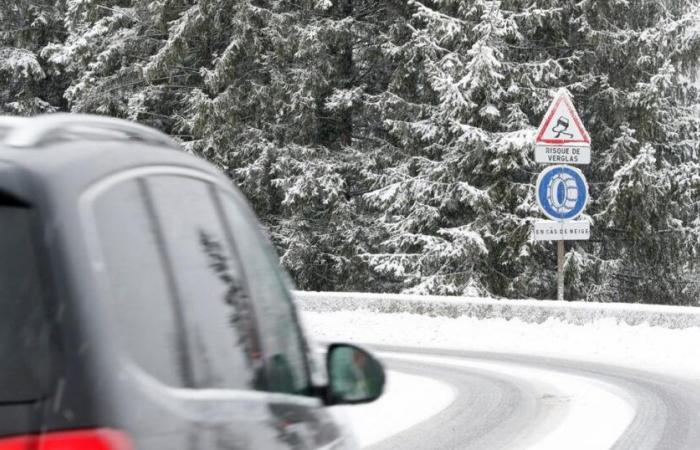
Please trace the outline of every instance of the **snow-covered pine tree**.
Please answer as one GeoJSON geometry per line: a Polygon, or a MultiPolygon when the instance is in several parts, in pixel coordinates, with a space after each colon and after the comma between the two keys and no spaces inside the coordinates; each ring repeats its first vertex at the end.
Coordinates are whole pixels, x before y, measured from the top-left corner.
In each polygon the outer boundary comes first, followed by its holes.
{"type": "MultiPolygon", "coordinates": [[[[385,237],[378,252],[366,256],[379,274],[403,281],[402,289],[411,292],[476,295],[489,292],[515,295],[515,287],[528,287],[530,293],[541,293],[544,282],[518,281],[525,268],[537,268],[538,247],[528,243],[528,221],[535,212],[530,183],[534,169],[528,154],[532,148],[529,142],[535,133],[521,107],[533,102],[523,101],[522,69],[518,71],[507,54],[523,40],[517,24],[499,2],[444,2],[433,4],[414,1],[411,5],[409,38],[385,47],[395,62],[391,80],[381,99],[392,108],[384,108],[382,119],[396,156],[392,167],[381,167],[372,175],[375,189],[365,195],[365,202],[384,212],[381,221],[385,237]]],[[[545,69],[532,63],[532,72],[545,69]]]]}
{"type": "Polygon", "coordinates": [[[283,253],[282,261],[305,288],[363,285],[367,278],[356,279],[363,261],[352,256],[353,250],[364,243],[362,221],[348,204],[358,190],[347,186],[360,178],[357,173],[362,164],[353,148],[353,109],[359,90],[352,88],[358,81],[373,77],[376,66],[354,65],[353,49],[373,41],[369,30],[357,39],[352,33],[363,28],[355,18],[373,18],[373,11],[384,11],[368,2],[305,1],[292,4],[280,1],[188,1],[164,0],[155,2],[116,0],[111,2],[69,1],[66,25],[70,32],[65,41],[48,47],[42,54],[73,79],[65,94],[72,111],[106,114],[132,118],[180,136],[188,149],[217,163],[239,183],[269,228],[283,253]]]}
{"type": "Polygon", "coordinates": [[[552,244],[529,241],[529,223],[538,216],[532,189],[539,168],[531,161],[533,133],[555,90],[567,88],[593,138],[593,164],[585,168],[593,200],[587,212],[594,221],[592,241],[568,243],[566,267],[569,298],[690,303],[697,297],[698,247],[698,67],[700,44],[699,5],[675,0],[584,0],[576,3],[547,0],[460,1],[278,0],[41,0],[17,1],[0,11],[0,78],[0,110],[25,115],[57,108],[129,117],[179,136],[188,150],[217,163],[241,186],[272,233],[284,263],[302,288],[477,294],[553,297],[555,261],[552,244]]]}
{"type": "Polygon", "coordinates": [[[0,10],[0,114],[29,115],[57,110],[62,104],[62,94],[65,83],[64,79],[56,74],[48,73],[52,69],[41,56],[42,48],[54,42],[58,42],[64,38],[63,17],[65,6],[62,1],[50,0],[20,0],[11,2],[4,2],[0,10]]]}
{"type": "Polygon", "coordinates": [[[174,68],[166,77],[160,80],[147,80],[143,74],[145,62],[161,48],[168,35],[168,23],[189,3],[185,0],[127,0],[95,1],[67,0],[65,23],[68,33],[62,42],[47,46],[42,53],[58,70],[69,75],[72,81],[64,93],[70,111],[102,114],[133,119],[173,134],[175,119],[172,108],[182,101],[180,93],[191,73],[174,68]]]}
{"type": "Polygon", "coordinates": [[[537,215],[531,191],[537,169],[529,159],[531,134],[556,88],[566,87],[573,96],[594,140],[594,164],[586,170],[595,200],[587,212],[596,218],[592,242],[573,242],[567,259],[568,297],[606,300],[602,292],[626,292],[625,301],[658,301],[661,288],[680,303],[678,294],[689,290],[688,282],[668,282],[655,292],[633,289],[634,277],[614,286],[630,271],[652,272],[656,266],[679,275],[693,265],[697,239],[690,234],[696,194],[689,179],[663,170],[664,164],[684,165],[683,174],[692,174],[697,162],[697,116],[688,107],[698,103],[696,90],[685,87],[682,76],[698,70],[698,7],[684,2],[618,2],[589,0],[577,3],[546,1],[456,2],[412,2],[410,44],[387,47],[400,62],[387,96],[405,108],[385,109],[384,122],[398,150],[395,162],[375,173],[375,190],[365,195],[368,202],[385,212],[383,252],[368,255],[376,270],[404,281],[404,287],[423,292],[448,293],[487,291],[500,296],[553,296],[554,260],[551,244],[528,242],[527,223],[537,215]],[[664,214],[664,221],[647,223],[648,234],[634,236],[640,225],[626,204],[611,223],[609,212],[621,185],[619,169],[638,156],[643,146],[655,149],[655,173],[647,182],[674,179],[688,187],[683,205],[651,211],[652,218],[664,214]],[[670,248],[679,249],[666,259],[649,256],[664,247],[651,231],[679,219],[684,232],[666,233],[670,248]],[[444,230],[458,226],[476,234],[482,240],[452,243],[460,251],[440,253],[449,240],[444,230]],[[444,208],[459,185],[479,193],[471,202],[457,202],[454,212],[444,208]]]}
{"type": "MultiPolygon", "coordinates": [[[[622,8],[634,18],[629,31],[612,30],[600,31],[594,36],[614,70],[601,79],[602,85],[596,94],[595,111],[597,134],[605,154],[594,163],[593,169],[603,183],[596,201],[596,228],[601,236],[597,250],[599,276],[588,281],[596,287],[593,298],[598,300],[679,304],[697,304],[700,285],[690,275],[697,272],[700,237],[698,226],[700,131],[700,118],[693,107],[700,102],[697,87],[692,84],[690,75],[696,75],[700,58],[700,8],[684,2],[642,3],[622,8]]],[[[601,18],[596,8],[596,19],[609,24],[610,13],[601,18]]],[[[615,17],[624,17],[621,10],[615,17]]]]}
{"type": "Polygon", "coordinates": [[[354,72],[352,56],[349,52],[352,3],[313,1],[291,3],[282,1],[218,1],[197,1],[171,23],[168,41],[145,65],[145,75],[150,81],[165,77],[176,68],[187,68],[201,77],[189,81],[190,88],[176,112],[181,133],[192,137],[184,141],[189,151],[205,156],[226,171],[242,188],[269,229],[282,254],[282,263],[292,274],[299,285],[308,289],[351,288],[364,282],[356,277],[362,272],[351,252],[362,241],[360,221],[350,205],[351,166],[357,164],[353,143],[351,114],[353,93],[347,89],[354,72]]]}

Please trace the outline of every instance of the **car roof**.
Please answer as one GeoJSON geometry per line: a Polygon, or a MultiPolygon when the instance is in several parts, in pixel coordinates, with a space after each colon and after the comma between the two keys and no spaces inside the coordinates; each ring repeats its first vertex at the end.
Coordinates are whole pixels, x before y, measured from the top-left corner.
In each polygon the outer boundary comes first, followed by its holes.
{"type": "Polygon", "coordinates": [[[32,195],[28,186],[50,189],[54,194],[77,195],[89,185],[109,175],[131,169],[149,166],[173,166],[197,170],[230,183],[213,165],[180,149],[178,145],[166,135],[154,130],[122,120],[75,114],[53,114],[30,118],[0,117],[0,189],[12,195],[29,199],[32,195]],[[92,126],[103,121],[110,126],[105,131],[92,126]],[[69,127],[76,123],[82,130],[77,132],[69,127]],[[121,131],[121,125],[128,133],[120,136],[115,131],[121,131]],[[127,134],[144,131],[145,135],[127,134]]]}

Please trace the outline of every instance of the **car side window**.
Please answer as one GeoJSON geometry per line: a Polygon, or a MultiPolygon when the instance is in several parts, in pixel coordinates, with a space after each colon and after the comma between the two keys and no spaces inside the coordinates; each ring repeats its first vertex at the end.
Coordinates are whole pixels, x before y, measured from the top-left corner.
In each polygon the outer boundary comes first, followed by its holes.
{"type": "Polygon", "coordinates": [[[184,323],[187,350],[191,368],[191,382],[195,388],[259,388],[262,362],[253,310],[244,284],[243,275],[238,266],[232,262],[233,254],[215,202],[213,188],[210,184],[193,178],[164,175],[147,177],[146,183],[157,221],[162,234],[165,256],[173,274],[173,280],[184,323]]]}
{"type": "Polygon", "coordinates": [[[189,372],[185,342],[182,338],[182,320],[177,314],[176,300],[161,255],[158,235],[143,195],[143,189],[135,179],[118,184],[100,196],[92,203],[106,276],[109,283],[110,309],[117,328],[120,347],[134,363],[143,370],[163,383],[177,387],[186,387],[189,372]]]}
{"type": "Polygon", "coordinates": [[[231,193],[219,190],[219,195],[226,225],[231,231],[237,252],[240,256],[261,332],[261,341],[265,363],[267,386],[269,391],[296,394],[307,394],[311,388],[303,338],[292,302],[291,295],[284,281],[276,253],[258,228],[257,221],[244,201],[231,193]]]}

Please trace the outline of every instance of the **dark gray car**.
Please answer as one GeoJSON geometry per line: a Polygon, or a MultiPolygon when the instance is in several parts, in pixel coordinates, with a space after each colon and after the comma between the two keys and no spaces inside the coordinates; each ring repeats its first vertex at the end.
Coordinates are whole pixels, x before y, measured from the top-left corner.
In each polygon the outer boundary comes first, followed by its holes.
{"type": "Polygon", "coordinates": [[[180,150],[170,138],[154,130],[124,121],[83,115],[51,115],[28,119],[0,120],[0,449],[154,449],[161,450],[346,448],[352,444],[325,408],[329,404],[370,402],[383,392],[384,372],[377,361],[357,347],[340,344],[328,348],[327,371],[314,367],[310,349],[300,327],[293,302],[275,255],[243,197],[220,172],[211,165],[180,150]]]}

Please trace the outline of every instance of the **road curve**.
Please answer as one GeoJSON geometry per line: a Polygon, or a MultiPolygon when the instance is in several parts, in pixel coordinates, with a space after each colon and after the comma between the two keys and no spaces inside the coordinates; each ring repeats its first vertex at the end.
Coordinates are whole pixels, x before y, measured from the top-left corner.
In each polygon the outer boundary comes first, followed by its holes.
{"type": "MultiPolygon", "coordinates": [[[[479,363],[492,363],[560,373],[564,376],[584,377],[613,386],[628,397],[635,406],[633,416],[610,447],[617,449],[643,450],[650,449],[700,449],[700,383],[674,376],[641,371],[618,366],[533,356],[449,350],[368,345],[391,370],[433,378],[449,384],[457,389],[457,396],[450,406],[438,414],[411,428],[371,446],[371,450],[409,449],[494,449],[539,448],[531,437],[556,428],[566,417],[566,398],[545,394],[528,380],[506,373],[480,368],[479,363]],[[423,355],[431,357],[442,357],[466,362],[464,366],[409,360],[400,355],[423,355]]],[[[571,442],[566,448],[583,448],[580,442],[571,442]]]]}

